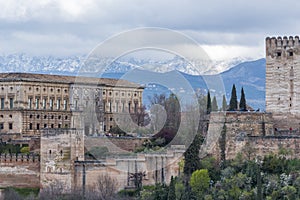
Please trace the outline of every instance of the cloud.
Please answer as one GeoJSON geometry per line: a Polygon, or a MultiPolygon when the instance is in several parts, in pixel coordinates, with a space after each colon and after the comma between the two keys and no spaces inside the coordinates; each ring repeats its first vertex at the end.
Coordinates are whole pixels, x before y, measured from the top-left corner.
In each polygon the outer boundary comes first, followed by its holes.
{"type": "Polygon", "coordinates": [[[286,1],[280,0],[275,2],[270,0],[261,1],[257,0],[249,1],[229,0],[225,2],[217,0],[204,1],[192,0],[181,1],[177,0],[154,1],[148,0],[141,1],[137,0],[126,1],[118,0],[84,0],[42,0],[38,1],[30,0],[25,1],[13,0],[0,0],[0,34],[1,52],[8,53],[12,49],[19,51],[46,53],[88,53],[87,49],[95,47],[100,42],[117,33],[137,27],[158,27],[174,29],[184,33],[193,38],[202,45],[209,45],[220,50],[225,49],[220,46],[235,47],[237,52],[242,49],[253,49],[248,51],[255,54],[254,50],[264,45],[264,38],[268,36],[287,35],[297,35],[300,31],[299,21],[300,15],[298,10],[300,2],[295,0],[286,1]]]}

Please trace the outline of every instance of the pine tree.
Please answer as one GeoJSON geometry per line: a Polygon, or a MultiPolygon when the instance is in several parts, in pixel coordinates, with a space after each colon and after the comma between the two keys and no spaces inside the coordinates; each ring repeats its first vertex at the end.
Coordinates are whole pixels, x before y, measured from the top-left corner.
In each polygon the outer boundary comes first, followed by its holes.
{"type": "Polygon", "coordinates": [[[218,111],[218,106],[217,101],[215,96],[213,97],[212,106],[212,111],[218,111]]]}
{"type": "Polygon", "coordinates": [[[207,100],[207,114],[210,114],[211,110],[212,105],[211,107],[211,101],[210,92],[208,89],[207,100]]]}
{"type": "Polygon", "coordinates": [[[168,194],[168,198],[166,199],[171,200],[175,200],[176,199],[175,186],[175,181],[172,175],[171,177],[171,181],[170,182],[168,194]]]}
{"type": "Polygon", "coordinates": [[[222,106],[222,111],[226,111],[227,107],[227,104],[225,95],[223,95],[222,106]]]}
{"type": "Polygon", "coordinates": [[[231,97],[229,107],[229,111],[236,111],[237,109],[238,103],[237,101],[236,88],[234,83],[232,89],[231,93],[231,97]]]}
{"type": "Polygon", "coordinates": [[[244,91],[242,86],[241,93],[241,97],[239,107],[241,111],[246,111],[247,110],[246,105],[246,101],[244,91]]]}

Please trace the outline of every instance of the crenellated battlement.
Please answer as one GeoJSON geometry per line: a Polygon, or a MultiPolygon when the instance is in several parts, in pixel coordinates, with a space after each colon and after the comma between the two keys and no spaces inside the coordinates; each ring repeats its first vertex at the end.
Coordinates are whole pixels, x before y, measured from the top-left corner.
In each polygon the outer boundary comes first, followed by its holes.
{"type": "Polygon", "coordinates": [[[67,128],[63,129],[58,128],[56,129],[42,129],[41,134],[42,137],[47,137],[45,138],[56,136],[66,135],[65,136],[70,134],[77,135],[83,134],[82,133],[82,129],[71,128],[67,128]]]}
{"type": "Polygon", "coordinates": [[[266,56],[277,57],[289,57],[293,55],[294,53],[298,54],[300,51],[300,45],[299,36],[294,36],[296,37],[290,36],[288,37],[286,36],[282,37],[267,37],[266,40],[266,56]]]}
{"type": "Polygon", "coordinates": [[[280,37],[267,37],[266,40],[266,47],[269,48],[275,48],[280,47],[278,48],[293,47],[297,46],[296,47],[300,45],[299,40],[299,36],[294,36],[296,37],[291,36],[287,37],[287,36],[282,37],[278,36],[280,37]]]}
{"type": "Polygon", "coordinates": [[[24,154],[0,154],[0,164],[5,163],[36,163],[40,162],[40,158],[39,155],[29,154],[30,155],[24,154]]]}

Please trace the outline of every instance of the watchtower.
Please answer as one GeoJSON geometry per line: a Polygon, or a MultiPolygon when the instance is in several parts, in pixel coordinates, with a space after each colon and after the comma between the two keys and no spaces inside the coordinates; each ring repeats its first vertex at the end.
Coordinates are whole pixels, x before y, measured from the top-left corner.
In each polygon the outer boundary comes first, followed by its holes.
{"type": "Polygon", "coordinates": [[[293,36],[288,37],[284,36],[283,38],[279,37],[266,38],[266,112],[272,112],[275,118],[284,122],[285,120],[286,126],[300,126],[294,124],[293,120],[289,120],[291,119],[300,117],[300,79],[298,78],[300,74],[300,45],[298,36],[292,37],[293,36]]]}

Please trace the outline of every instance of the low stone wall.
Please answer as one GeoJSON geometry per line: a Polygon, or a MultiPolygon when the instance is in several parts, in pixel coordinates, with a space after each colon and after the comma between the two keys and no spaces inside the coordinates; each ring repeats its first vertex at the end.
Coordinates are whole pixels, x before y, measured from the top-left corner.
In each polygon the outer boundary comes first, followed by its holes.
{"type": "Polygon", "coordinates": [[[171,176],[177,176],[179,173],[179,166],[178,164],[181,159],[184,152],[184,148],[173,148],[164,153],[138,154],[135,156],[125,157],[127,156],[120,156],[106,159],[101,162],[100,161],[94,162],[91,161],[75,162],[75,170],[74,179],[76,182],[75,187],[82,189],[83,176],[84,171],[83,166],[85,170],[85,179],[86,187],[93,187],[100,175],[108,175],[114,180],[118,190],[123,189],[127,187],[134,187],[133,179],[129,179],[130,174],[138,172],[144,172],[145,176],[143,179],[143,185],[152,185],[156,183],[169,183],[171,176]]]}
{"type": "Polygon", "coordinates": [[[20,155],[18,156],[4,155],[3,153],[2,155],[0,155],[1,159],[0,160],[0,187],[26,187],[30,188],[35,187],[39,187],[40,185],[40,174],[39,172],[40,168],[39,161],[38,157],[29,156],[31,157],[29,157],[20,155]]]}

